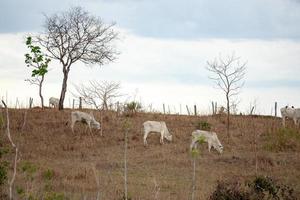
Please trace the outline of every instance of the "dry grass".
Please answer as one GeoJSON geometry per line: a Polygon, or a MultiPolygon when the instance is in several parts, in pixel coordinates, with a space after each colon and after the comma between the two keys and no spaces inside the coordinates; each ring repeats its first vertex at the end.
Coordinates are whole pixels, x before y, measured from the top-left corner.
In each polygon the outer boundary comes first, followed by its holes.
{"type": "MultiPolygon", "coordinates": [[[[128,184],[129,196],[133,199],[189,199],[191,190],[192,166],[191,157],[189,153],[190,135],[195,128],[195,124],[200,121],[206,121],[210,123],[224,146],[224,154],[219,155],[214,151],[209,154],[206,147],[201,147],[202,153],[197,162],[196,193],[196,199],[207,199],[215,187],[218,180],[245,180],[255,176],[254,135],[255,131],[259,136],[258,143],[258,174],[269,175],[280,181],[293,187],[296,191],[300,192],[300,159],[299,152],[300,148],[299,141],[295,141],[292,148],[282,149],[274,151],[264,147],[271,144],[272,136],[277,134],[281,126],[281,121],[277,118],[267,117],[233,116],[231,129],[233,137],[228,145],[225,133],[225,117],[221,116],[186,116],[151,114],[138,113],[137,115],[129,119],[131,126],[129,134],[128,155],[128,184]],[[159,135],[151,135],[148,139],[149,146],[145,148],[142,141],[141,124],[147,120],[164,120],[173,136],[174,142],[159,145],[159,135]]],[[[122,199],[123,193],[123,165],[124,133],[122,129],[124,118],[118,117],[113,112],[105,113],[103,125],[103,138],[99,132],[94,131],[92,137],[83,125],[76,124],[74,134],[66,123],[69,119],[71,110],[64,111],[32,109],[27,112],[27,122],[22,134],[20,134],[23,123],[23,117],[25,110],[10,110],[11,128],[12,135],[20,146],[21,158],[14,190],[22,194],[22,190],[39,198],[44,194],[51,195],[55,192],[71,199],[96,199],[97,192],[100,192],[101,199],[122,199]],[[25,165],[31,165],[37,169],[32,171],[21,168],[25,165]]],[[[2,128],[1,141],[9,148],[7,139],[2,128]]],[[[12,154],[7,154],[5,158],[10,162],[12,161],[12,154]]],[[[100,114],[94,111],[95,118],[100,120],[100,114]]],[[[299,129],[293,129],[299,134],[299,129]]],[[[290,122],[289,126],[293,127],[290,122]]]]}

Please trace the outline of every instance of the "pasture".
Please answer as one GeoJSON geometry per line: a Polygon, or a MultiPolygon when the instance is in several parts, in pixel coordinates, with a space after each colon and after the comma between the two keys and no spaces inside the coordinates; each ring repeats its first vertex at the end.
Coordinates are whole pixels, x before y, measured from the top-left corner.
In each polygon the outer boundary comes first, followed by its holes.
{"type": "MultiPolygon", "coordinates": [[[[206,143],[200,147],[201,153],[197,159],[196,182],[196,199],[207,199],[214,190],[218,180],[229,180],[242,181],[255,177],[255,135],[257,135],[257,174],[270,176],[275,179],[294,188],[300,196],[300,133],[299,128],[295,128],[291,120],[287,120],[287,129],[282,129],[281,118],[258,116],[231,116],[231,128],[232,138],[228,143],[226,133],[225,116],[218,115],[210,116],[200,116],[166,115],[155,113],[138,113],[131,117],[118,116],[115,112],[105,112],[103,116],[103,134],[101,138],[99,130],[93,130],[92,137],[84,125],[76,124],[73,133],[70,127],[70,110],[59,111],[55,109],[28,109],[25,126],[23,127],[25,109],[10,109],[11,133],[13,138],[19,146],[20,157],[16,179],[14,186],[14,196],[20,198],[31,195],[37,199],[46,194],[54,194],[61,195],[68,199],[96,199],[97,194],[103,199],[122,199],[124,188],[123,166],[124,162],[124,130],[125,117],[129,128],[127,157],[128,167],[128,191],[130,199],[140,199],[145,200],[159,199],[182,200],[190,198],[192,173],[192,158],[189,151],[192,131],[196,129],[197,122],[204,121],[209,123],[224,147],[224,152],[220,155],[213,149],[209,154],[206,143]],[[173,142],[165,141],[164,146],[159,143],[160,134],[148,136],[148,146],[144,147],[143,143],[142,126],[143,122],[148,120],[165,121],[170,132],[173,136],[173,142]]],[[[1,148],[9,151],[2,158],[9,163],[9,178],[12,173],[12,165],[14,152],[10,151],[11,147],[5,133],[6,128],[2,127],[0,136],[1,148]]],[[[95,118],[100,122],[100,113],[94,111],[95,118]]],[[[7,192],[5,186],[1,193],[7,192]]]]}

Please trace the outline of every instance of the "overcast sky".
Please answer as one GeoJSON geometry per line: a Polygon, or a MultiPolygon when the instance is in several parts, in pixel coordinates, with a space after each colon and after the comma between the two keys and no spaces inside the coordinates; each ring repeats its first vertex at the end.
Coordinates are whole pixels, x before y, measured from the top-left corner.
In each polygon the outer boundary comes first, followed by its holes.
{"type": "MultiPolygon", "coordinates": [[[[91,68],[79,63],[72,68],[70,74],[69,87],[71,91],[73,84],[86,83],[90,80],[108,80],[119,81],[123,87],[124,92],[136,97],[146,105],[153,104],[158,110],[162,108],[162,103],[169,104],[171,110],[179,112],[179,104],[198,104],[202,112],[207,113],[211,100],[218,101],[219,105],[224,104],[224,96],[222,92],[214,87],[214,83],[208,78],[209,74],[205,68],[207,61],[212,60],[220,55],[225,56],[235,53],[243,61],[247,61],[247,71],[245,79],[245,84],[240,95],[240,112],[247,112],[251,103],[256,102],[258,108],[257,112],[264,114],[270,114],[275,100],[280,106],[289,105],[300,106],[300,0],[221,0],[190,0],[186,1],[172,0],[88,0],[84,1],[64,0],[41,1],[35,0],[20,1],[14,0],[0,0],[0,96],[5,97],[7,92],[12,105],[15,98],[25,99],[31,96],[38,100],[37,89],[23,80],[30,76],[30,70],[24,65],[24,54],[27,50],[24,44],[24,34],[43,31],[44,16],[68,9],[72,6],[81,6],[92,14],[102,18],[106,23],[117,22],[116,28],[120,33],[121,38],[117,46],[121,53],[118,59],[113,63],[100,67],[96,66],[91,68]]],[[[46,78],[44,94],[47,100],[50,96],[59,96],[62,79],[60,63],[52,62],[46,78]]],[[[71,94],[67,93],[68,99],[72,98],[71,94]]]]}

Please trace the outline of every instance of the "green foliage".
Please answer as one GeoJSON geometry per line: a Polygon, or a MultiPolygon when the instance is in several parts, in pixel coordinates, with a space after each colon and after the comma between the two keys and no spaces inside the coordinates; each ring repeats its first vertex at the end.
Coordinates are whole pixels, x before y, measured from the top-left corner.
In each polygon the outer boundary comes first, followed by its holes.
{"type": "Polygon", "coordinates": [[[257,177],[249,183],[242,184],[237,182],[218,182],[216,189],[210,197],[209,200],[220,200],[218,199],[227,200],[280,200],[293,200],[297,199],[293,189],[286,185],[280,184],[275,181],[269,177],[260,176],[257,177]]]}
{"type": "MultiPolygon", "coordinates": [[[[201,152],[197,149],[192,149],[191,154],[193,158],[196,158],[200,153],[201,152]]],[[[198,142],[200,145],[204,143],[205,143],[205,137],[202,135],[197,137],[198,142]]]]}
{"type": "Polygon", "coordinates": [[[134,115],[135,113],[136,115],[136,112],[140,111],[142,107],[140,103],[135,101],[131,101],[133,102],[126,103],[125,106],[125,115],[129,117],[134,115]]]}
{"type": "Polygon", "coordinates": [[[7,179],[7,169],[1,162],[0,167],[0,186],[4,184],[7,179]]]}
{"type": "Polygon", "coordinates": [[[211,124],[205,121],[200,121],[198,122],[197,122],[195,126],[196,126],[196,129],[210,131],[211,129],[211,124]]]}
{"type": "Polygon", "coordinates": [[[66,198],[63,193],[49,192],[47,192],[44,197],[44,200],[65,200],[66,198]]]}
{"type": "Polygon", "coordinates": [[[127,105],[125,105],[127,110],[131,111],[135,111],[135,112],[140,110],[141,108],[141,104],[138,102],[133,101],[131,102],[125,104],[127,105]]]}
{"type": "Polygon", "coordinates": [[[49,181],[53,179],[54,175],[54,170],[48,169],[47,170],[43,172],[42,177],[43,175],[44,180],[49,181]]]}
{"type": "Polygon", "coordinates": [[[26,44],[29,49],[30,49],[30,53],[26,53],[25,56],[25,62],[27,65],[27,67],[31,67],[30,66],[34,68],[32,71],[32,77],[39,76],[44,76],[48,71],[48,65],[51,60],[44,55],[41,51],[41,48],[38,46],[34,46],[32,43],[32,39],[31,37],[27,37],[26,44]]]}
{"type": "Polygon", "coordinates": [[[32,181],[34,176],[37,171],[37,168],[33,163],[26,161],[21,164],[21,168],[22,172],[26,175],[26,179],[32,181]]]}
{"type": "Polygon", "coordinates": [[[202,135],[198,137],[198,142],[200,145],[204,143],[205,143],[205,137],[202,135]]]}
{"type": "Polygon", "coordinates": [[[289,150],[291,151],[295,151],[300,148],[300,134],[296,129],[286,128],[280,128],[279,130],[274,133],[269,133],[267,139],[268,140],[267,144],[264,145],[264,149],[271,151],[285,151],[289,150]]]}
{"type": "Polygon", "coordinates": [[[16,191],[19,196],[23,198],[25,195],[25,191],[22,187],[18,186],[16,186],[16,191]]]}
{"type": "Polygon", "coordinates": [[[199,150],[197,149],[192,149],[191,154],[193,158],[197,157],[199,154],[199,150]]]}

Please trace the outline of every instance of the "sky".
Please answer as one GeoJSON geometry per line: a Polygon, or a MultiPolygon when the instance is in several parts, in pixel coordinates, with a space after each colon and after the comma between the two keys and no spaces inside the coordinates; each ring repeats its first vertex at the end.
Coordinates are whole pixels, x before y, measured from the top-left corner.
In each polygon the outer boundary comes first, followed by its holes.
{"type": "MultiPolygon", "coordinates": [[[[50,16],[55,13],[68,10],[72,6],[80,6],[93,15],[97,16],[107,23],[116,22],[115,28],[121,35],[116,45],[120,54],[117,60],[101,67],[97,66],[88,67],[80,63],[76,63],[71,69],[65,106],[69,106],[73,97],[71,93],[74,89],[74,85],[86,84],[91,80],[103,81],[103,80],[120,82],[122,89],[122,93],[127,94],[127,99],[134,99],[142,102],[145,108],[152,108],[156,110],[162,110],[162,104],[166,104],[170,112],[184,112],[185,105],[191,106],[196,104],[200,113],[206,114],[210,113],[211,101],[216,101],[220,105],[225,105],[225,97],[222,91],[216,88],[214,83],[209,77],[210,73],[206,69],[207,61],[211,61],[220,56],[224,58],[233,53],[243,62],[247,62],[246,68],[245,83],[238,97],[238,111],[244,113],[249,112],[251,106],[255,104],[257,114],[274,114],[274,101],[278,102],[279,107],[289,105],[300,107],[300,0],[294,0],[204,0],[189,0],[185,1],[173,0],[88,0],[84,1],[64,0],[41,1],[35,0],[20,1],[16,0],[0,0],[0,97],[4,99],[8,98],[9,105],[13,106],[17,98],[25,106],[29,97],[33,97],[37,106],[39,102],[37,88],[24,81],[31,74],[24,62],[24,55],[27,51],[25,44],[25,35],[42,32],[45,16],[50,16]]],[[[59,62],[51,62],[44,86],[44,95],[46,99],[52,96],[59,97],[62,83],[62,70],[59,62]]]]}

